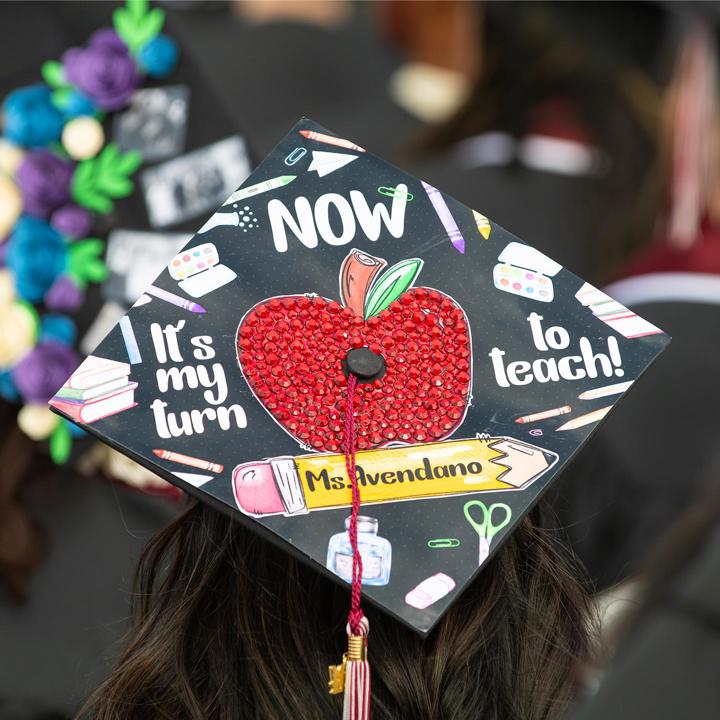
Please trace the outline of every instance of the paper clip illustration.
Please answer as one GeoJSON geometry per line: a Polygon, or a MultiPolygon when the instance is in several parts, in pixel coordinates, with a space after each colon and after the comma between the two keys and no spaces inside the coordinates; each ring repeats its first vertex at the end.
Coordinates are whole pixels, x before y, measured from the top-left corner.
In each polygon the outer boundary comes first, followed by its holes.
{"type": "Polygon", "coordinates": [[[285,157],[284,161],[286,165],[291,166],[295,164],[301,160],[308,152],[306,148],[302,147],[297,147],[290,153],[285,157]]]}
{"type": "Polygon", "coordinates": [[[465,517],[478,534],[479,538],[479,565],[482,565],[489,555],[490,545],[494,536],[509,523],[512,517],[512,510],[507,504],[501,503],[496,503],[489,506],[485,505],[482,501],[473,500],[465,503],[464,508],[465,517]],[[471,511],[473,507],[478,507],[482,514],[482,520],[478,523],[472,516],[471,511]],[[501,511],[505,517],[497,524],[493,524],[492,516],[495,511],[501,511]]]}
{"type": "Polygon", "coordinates": [[[429,540],[427,544],[428,548],[456,548],[460,546],[460,540],[456,538],[438,538],[429,540]]]}
{"type": "Polygon", "coordinates": [[[408,202],[413,200],[414,196],[411,192],[407,191],[400,190],[396,188],[384,186],[380,186],[377,190],[379,194],[389,197],[407,201],[408,202]]]}
{"type": "Polygon", "coordinates": [[[529,430],[529,434],[534,437],[538,437],[543,435],[543,430],[538,428],[533,429],[529,430]]]}

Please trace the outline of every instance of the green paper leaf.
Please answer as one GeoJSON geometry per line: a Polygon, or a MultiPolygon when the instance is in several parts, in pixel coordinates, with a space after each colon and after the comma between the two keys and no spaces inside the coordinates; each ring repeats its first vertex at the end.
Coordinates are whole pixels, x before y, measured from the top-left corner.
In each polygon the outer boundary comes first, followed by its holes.
{"type": "Polygon", "coordinates": [[[148,0],[127,0],[126,6],[129,13],[134,19],[138,20],[142,18],[146,13],[148,8],[148,0]]]}
{"type": "Polygon", "coordinates": [[[423,265],[423,260],[416,258],[412,258],[400,262],[390,268],[382,274],[374,284],[366,299],[365,306],[365,319],[378,315],[403,294],[407,289],[411,287],[418,275],[423,265]]]}
{"type": "Polygon", "coordinates": [[[126,178],[110,174],[99,177],[97,184],[98,190],[113,198],[119,198],[128,196],[132,193],[134,186],[132,182],[126,178]]]}
{"type": "Polygon", "coordinates": [[[137,55],[144,45],[156,37],[163,27],[165,16],[163,9],[155,8],[148,11],[147,0],[128,0],[127,7],[114,10],[113,17],[114,29],[126,44],[131,54],[137,55]]]}
{"type": "Polygon", "coordinates": [[[53,105],[60,110],[64,109],[73,91],[68,87],[61,87],[54,90],[51,95],[51,100],[53,105]]]}
{"type": "Polygon", "coordinates": [[[51,434],[49,442],[50,455],[53,461],[57,464],[64,464],[69,458],[72,446],[72,438],[66,423],[60,420],[51,434]]]}
{"type": "Polygon", "coordinates": [[[61,88],[67,85],[63,66],[60,62],[53,60],[49,60],[44,63],[41,68],[41,73],[43,78],[48,85],[53,88],[61,88]]]}
{"type": "Polygon", "coordinates": [[[117,171],[127,176],[135,173],[142,163],[142,155],[136,151],[129,151],[120,156],[116,162],[117,171]]]}
{"type": "Polygon", "coordinates": [[[115,144],[111,143],[95,158],[81,162],[77,167],[73,178],[72,189],[73,198],[80,204],[89,209],[101,213],[111,212],[114,199],[125,197],[131,194],[134,188],[133,183],[127,176],[133,173],[140,165],[142,158],[139,153],[132,151],[122,154],[115,144]]]}
{"type": "Polygon", "coordinates": [[[69,247],[69,273],[78,286],[84,289],[88,282],[103,282],[107,277],[107,267],[101,258],[105,245],[104,241],[97,238],[88,238],[72,243],[69,247]]]}

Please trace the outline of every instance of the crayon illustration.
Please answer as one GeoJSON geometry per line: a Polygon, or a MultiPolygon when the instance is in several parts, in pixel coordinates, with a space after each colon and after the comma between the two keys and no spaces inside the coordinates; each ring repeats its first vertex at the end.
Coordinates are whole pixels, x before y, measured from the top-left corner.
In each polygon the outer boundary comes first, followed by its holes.
{"type": "Polygon", "coordinates": [[[644,337],[650,335],[661,333],[662,331],[589,283],[585,282],[575,295],[576,299],[585,307],[589,307],[595,317],[603,321],[614,330],[629,339],[644,337]]]}
{"type": "Polygon", "coordinates": [[[175,294],[162,289],[153,285],[149,285],[146,289],[147,294],[186,310],[197,313],[206,313],[205,307],[181,297],[175,294]]]}
{"type": "Polygon", "coordinates": [[[485,240],[489,239],[490,234],[491,230],[491,226],[489,221],[487,217],[477,211],[473,210],[473,215],[478,231],[485,240]]]}
{"type": "Polygon", "coordinates": [[[309,130],[300,130],[299,133],[300,134],[307,139],[349,149],[358,152],[366,152],[366,150],[352,142],[339,137],[333,136],[327,134],[309,130]]]}
{"type": "Polygon", "coordinates": [[[297,176],[293,175],[285,175],[265,180],[261,182],[238,190],[234,192],[223,202],[223,206],[227,206],[250,197],[266,192],[271,191],[289,184],[295,180],[297,176]]]}
{"type": "Polygon", "coordinates": [[[313,151],[311,165],[307,168],[308,172],[315,171],[319,177],[324,177],[358,159],[358,156],[332,152],[317,151],[313,151]]]}
{"type": "MultiPolygon", "coordinates": [[[[513,490],[527,487],[544,474],[559,459],[556,454],[508,437],[468,439],[357,452],[358,481],[362,492],[363,505],[431,497],[460,495],[501,490],[513,490]]],[[[233,491],[238,508],[245,514],[259,517],[276,514],[292,515],[317,510],[349,506],[351,502],[351,487],[346,475],[345,458],[343,454],[316,454],[293,457],[277,457],[262,461],[244,463],[235,467],[232,478],[233,491]]]]}
{"type": "Polygon", "coordinates": [[[202,459],[163,449],[153,449],[152,453],[162,460],[174,462],[182,464],[202,470],[217,473],[222,473],[224,469],[223,465],[202,459]]]}
{"type": "Polygon", "coordinates": [[[427,194],[436,213],[444,228],[453,247],[461,253],[465,252],[465,240],[440,191],[434,187],[423,181],[421,183],[427,194]]]}

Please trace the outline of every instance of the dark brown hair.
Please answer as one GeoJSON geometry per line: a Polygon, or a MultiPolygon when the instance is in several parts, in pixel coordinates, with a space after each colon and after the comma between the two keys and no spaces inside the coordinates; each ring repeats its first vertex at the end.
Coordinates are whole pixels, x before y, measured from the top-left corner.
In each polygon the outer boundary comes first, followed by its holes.
{"type": "MultiPolygon", "coordinates": [[[[131,720],[165,718],[176,720],[336,720],[341,714],[341,696],[329,696],[326,688],[327,664],[338,662],[343,650],[349,592],[217,512],[194,501],[181,517],[152,539],[140,561],[128,642],[108,680],[94,693],[78,717],[96,720],[131,720]]],[[[365,608],[371,623],[369,654],[373,671],[373,720],[470,718],[538,720],[557,717],[575,691],[578,663],[589,655],[592,622],[588,597],[568,556],[553,536],[530,517],[523,522],[474,582],[464,591],[426,641],[373,607],[365,608]]]]}

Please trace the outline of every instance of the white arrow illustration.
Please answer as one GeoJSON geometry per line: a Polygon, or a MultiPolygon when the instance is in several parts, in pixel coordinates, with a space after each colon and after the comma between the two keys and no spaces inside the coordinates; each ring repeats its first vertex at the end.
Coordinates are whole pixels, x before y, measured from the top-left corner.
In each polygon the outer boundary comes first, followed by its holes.
{"type": "Polygon", "coordinates": [[[339,153],[320,151],[312,151],[313,159],[307,171],[316,171],[321,178],[343,167],[359,157],[356,155],[352,155],[339,153]]]}

